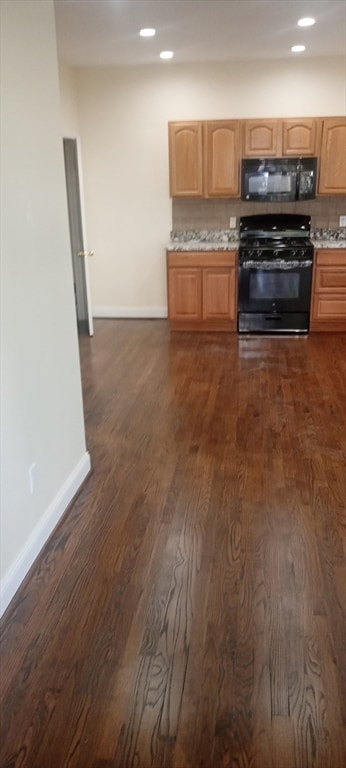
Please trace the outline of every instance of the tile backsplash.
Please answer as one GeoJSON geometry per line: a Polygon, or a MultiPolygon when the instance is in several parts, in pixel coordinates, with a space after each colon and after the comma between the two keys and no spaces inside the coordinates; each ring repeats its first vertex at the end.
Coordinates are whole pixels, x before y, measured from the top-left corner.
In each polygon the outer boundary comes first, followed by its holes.
{"type": "Polygon", "coordinates": [[[339,197],[318,197],[314,200],[289,203],[255,203],[247,202],[237,199],[206,199],[201,200],[172,198],[172,230],[229,230],[230,217],[236,217],[236,228],[239,229],[239,216],[269,213],[295,213],[311,215],[311,230],[328,229],[335,230],[339,228],[339,217],[346,214],[346,199],[343,195],[339,197]]]}

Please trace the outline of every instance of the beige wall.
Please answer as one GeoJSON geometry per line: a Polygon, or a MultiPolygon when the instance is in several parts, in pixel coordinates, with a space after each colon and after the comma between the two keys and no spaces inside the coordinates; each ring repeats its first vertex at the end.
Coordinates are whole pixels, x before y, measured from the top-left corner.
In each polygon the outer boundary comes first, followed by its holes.
{"type": "Polygon", "coordinates": [[[77,103],[76,73],[74,69],[61,62],[59,64],[59,80],[60,96],[62,133],[63,137],[72,138],[76,138],[79,134],[78,108],[77,103]]]}
{"type": "Polygon", "coordinates": [[[1,2],[1,153],[1,427],[1,591],[4,609],[89,466],[85,445],[82,400],[62,148],[58,76],[53,3],[28,0],[6,1],[1,2]],[[34,493],[30,494],[29,467],[36,463],[36,484],[34,493]]]}
{"type": "Polygon", "coordinates": [[[81,69],[76,71],[76,93],[83,160],[89,246],[95,249],[95,259],[90,263],[93,304],[97,314],[160,315],[166,308],[165,256],[164,251],[172,225],[172,206],[168,190],[168,158],[167,125],[169,120],[270,116],[312,116],[342,114],[345,108],[345,68],[343,59],[296,60],[274,62],[242,62],[208,65],[182,65],[166,62],[156,66],[110,69],[81,69]]]}

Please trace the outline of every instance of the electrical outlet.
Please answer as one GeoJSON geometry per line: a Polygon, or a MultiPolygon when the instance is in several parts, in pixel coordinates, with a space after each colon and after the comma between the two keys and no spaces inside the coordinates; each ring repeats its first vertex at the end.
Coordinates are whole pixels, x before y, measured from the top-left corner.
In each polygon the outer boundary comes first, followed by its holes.
{"type": "Polygon", "coordinates": [[[232,217],[231,215],[229,222],[230,229],[235,229],[236,227],[236,217],[232,217]]]}
{"type": "Polygon", "coordinates": [[[339,226],[342,227],[346,227],[346,216],[344,215],[343,215],[339,217],[339,226]]]}
{"type": "Polygon", "coordinates": [[[35,491],[36,487],[37,475],[37,465],[35,461],[30,467],[28,471],[29,478],[29,482],[30,494],[33,495],[35,491]]]}

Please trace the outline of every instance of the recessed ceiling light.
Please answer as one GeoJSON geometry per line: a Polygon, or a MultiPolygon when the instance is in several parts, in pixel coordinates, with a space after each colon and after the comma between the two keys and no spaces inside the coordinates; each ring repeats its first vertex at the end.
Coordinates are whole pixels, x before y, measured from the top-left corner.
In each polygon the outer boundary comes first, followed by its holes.
{"type": "Polygon", "coordinates": [[[299,26],[304,27],[311,26],[315,24],[315,19],[308,17],[304,17],[299,20],[298,23],[299,26]]]}
{"type": "Polygon", "coordinates": [[[295,45],[291,47],[291,51],[294,52],[301,52],[305,50],[305,46],[303,45],[295,45]]]}
{"type": "Polygon", "coordinates": [[[160,54],[160,58],[165,59],[171,59],[173,56],[174,55],[172,51],[162,51],[160,54]]]}
{"type": "Polygon", "coordinates": [[[152,37],[156,34],[156,30],[152,28],[144,28],[140,30],[139,34],[143,37],[152,37]]]}

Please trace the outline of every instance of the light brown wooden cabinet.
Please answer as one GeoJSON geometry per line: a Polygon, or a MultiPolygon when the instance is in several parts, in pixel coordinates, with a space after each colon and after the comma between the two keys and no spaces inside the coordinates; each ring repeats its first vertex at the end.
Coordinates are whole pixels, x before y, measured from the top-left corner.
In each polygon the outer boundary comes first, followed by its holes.
{"type": "Polygon", "coordinates": [[[346,117],[339,117],[337,118],[324,118],[322,121],[322,132],[320,162],[320,170],[318,188],[318,193],[322,195],[337,195],[346,194],[346,117]]]}
{"type": "Polygon", "coordinates": [[[243,157],[262,157],[273,156],[278,157],[291,156],[295,157],[306,156],[314,156],[318,153],[319,121],[315,118],[292,118],[288,119],[271,119],[245,120],[243,132],[243,157]]]}
{"type": "Polygon", "coordinates": [[[169,163],[170,193],[171,197],[202,197],[203,193],[203,127],[201,122],[186,122],[169,123],[169,163]]]}
{"type": "Polygon", "coordinates": [[[257,157],[280,156],[281,152],[280,129],[280,121],[276,119],[250,119],[244,121],[243,130],[243,157],[257,157]]]}
{"type": "Polygon", "coordinates": [[[171,330],[208,330],[235,331],[237,318],[236,313],[236,252],[223,252],[215,251],[201,252],[167,251],[167,277],[168,315],[171,330]]]}
{"type": "Polygon", "coordinates": [[[240,171],[241,157],[255,157],[316,156],[319,161],[318,195],[337,195],[346,194],[346,117],[329,118],[293,118],[173,122],[169,123],[169,149],[170,197],[200,198],[231,198],[240,196],[240,171]]]}
{"type": "Polygon", "coordinates": [[[240,193],[240,122],[236,120],[221,120],[219,121],[207,121],[204,126],[205,142],[204,146],[205,182],[206,197],[238,197],[240,193]]]}
{"type": "Polygon", "coordinates": [[[171,320],[188,322],[201,320],[202,314],[202,278],[201,269],[194,267],[190,268],[174,267],[169,270],[168,292],[169,314],[171,320]]]}
{"type": "Polygon", "coordinates": [[[315,118],[295,118],[293,119],[284,119],[282,122],[282,155],[298,157],[305,156],[316,156],[318,152],[320,130],[320,122],[315,118]]]}
{"type": "Polygon", "coordinates": [[[328,249],[322,250],[318,249],[315,253],[315,258],[311,304],[310,331],[346,331],[346,249],[328,249]]]}
{"type": "Polygon", "coordinates": [[[202,314],[203,320],[219,321],[218,320],[229,322],[235,319],[235,270],[228,266],[218,267],[202,268],[202,314]]]}
{"type": "Polygon", "coordinates": [[[240,197],[240,122],[236,120],[221,120],[215,121],[176,123],[169,123],[169,156],[170,178],[170,197],[240,197]]]}

